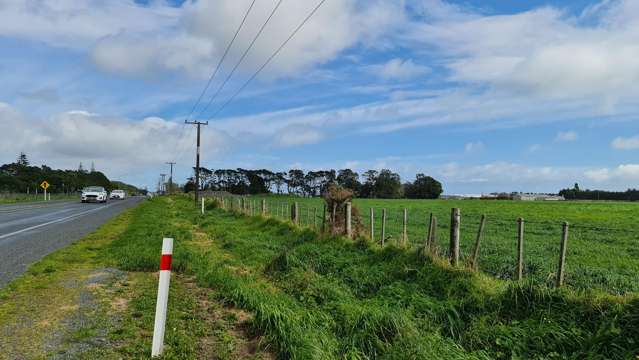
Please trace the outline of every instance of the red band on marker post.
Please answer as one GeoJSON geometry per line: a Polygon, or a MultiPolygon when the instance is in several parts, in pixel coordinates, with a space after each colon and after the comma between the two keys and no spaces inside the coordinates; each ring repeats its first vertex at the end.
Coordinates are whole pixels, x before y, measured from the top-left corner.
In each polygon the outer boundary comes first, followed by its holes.
{"type": "Polygon", "coordinates": [[[172,255],[170,254],[163,254],[162,256],[161,254],[160,267],[160,271],[167,270],[171,270],[171,265],[172,255]]]}

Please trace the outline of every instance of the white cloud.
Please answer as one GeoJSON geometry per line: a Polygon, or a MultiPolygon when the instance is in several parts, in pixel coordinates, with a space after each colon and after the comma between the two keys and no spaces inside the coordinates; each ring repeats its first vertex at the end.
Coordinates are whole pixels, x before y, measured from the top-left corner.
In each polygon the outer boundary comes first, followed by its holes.
{"type": "Polygon", "coordinates": [[[482,142],[478,141],[476,142],[470,142],[466,144],[465,145],[465,152],[470,153],[474,153],[483,151],[485,149],[485,145],[482,142]]]}
{"type": "Polygon", "coordinates": [[[611,144],[612,148],[620,150],[634,150],[639,149],[639,135],[631,137],[623,138],[625,137],[618,137],[613,140],[611,144]]]}
{"type": "Polygon", "coordinates": [[[577,140],[578,139],[578,135],[576,132],[572,131],[568,131],[564,132],[558,132],[555,138],[555,142],[572,142],[577,140]]]}
{"type": "MultiPolygon", "coordinates": [[[[35,164],[43,163],[53,167],[74,168],[82,161],[85,165],[93,161],[110,176],[117,177],[127,175],[132,171],[146,171],[150,167],[161,167],[165,161],[177,160],[184,165],[191,162],[194,138],[186,138],[178,123],[155,117],[146,118],[140,121],[102,116],[84,111],[71,111],[60,113],[45,119],[28,117],[7,104],[0,103],[0,162],[12,162],[18,153],[25,152],[35,164]]],[[[202,132],[202,143],[206,150],[206,158],[215,159],[230,148],[229,136],[212,128],[202,132]]]]}
{"type": "Polygon", "coordinates": [[[590,170],[585,172],[587,178],[598,183],[609,182],[619,182],[624,183],[627,187],[628,182],[635,182],[639,181],[639,164],[623,164],[613,168],[602,168],[590,170]]]}
{"type": "Polygon", "coordinates": [[[412,59],[403,60],[399,58],[394,58],[383,64],[370,66],[370,72],[375,75],[385,80],[415,80],[416,77],[422,76],[431,72],[431,69],[427,66],[415,64],[412,59]]]}
{"type": "Polygon", "coordinates": [[[303,125],[291,125],[285,127],[277,132],[275,136],[274,142],[276,146],[285,147],[313,144],[320,142],[325,136],[318,130],[312,127],[303,125]]]}
{"type": "Polygon", "coordinates": [[[590,98],[605,108],[614,109],[618,101],[629,101],[639,93],[639,64],[632,60],[639,57],[639,47],[635,40],[639,33],[639,7],[634,0],[605,1],[606,6],[592,7],[583,16],[573,16],[553,7],[545,7],[515,14],[487,16],[463,13],[450,8],[442,17],[435,13],[424,23],[412,23],[412,30],[406,33],[410,43],[433,45],[448,59],[446,65],[452,73],[452,80],[468,83],[484,84],[509,92],[523,92],[531,95],[563,99],[590,98]],[[451,11],[460,15],[450,16],[451,11]]]}

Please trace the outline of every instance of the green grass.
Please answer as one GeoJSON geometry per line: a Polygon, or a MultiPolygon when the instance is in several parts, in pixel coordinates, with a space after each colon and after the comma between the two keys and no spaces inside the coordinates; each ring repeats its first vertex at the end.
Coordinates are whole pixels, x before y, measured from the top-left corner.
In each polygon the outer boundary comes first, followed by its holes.
{"type": "Polygon", "coordinates": [[[247,335],[238,330],[244,325],[230,316],[218,319],[217,314],[231,314],[233,310],[212,298],[213,291],[196,287],[192,280],[177,272],[188,272],[187,266],[194,256],[193,249],[182,244],[190,238],[190,232],[180,229],[181,223],[164,200],[152,200],[125,211],[86,237],[45,257],[31,266],[25,274],[15,279],[0,291],[0,359],[76,358],[81,359],[139,359],[150,358],[150,353],[157,292],[157,280],[162,236],[173,236],[177,238],[175,269],[171,282],[163,359],[250,359],[259,359],[265,351],[257,345],[246,351],[247,335]],[[142,271],[118,272],[118,268],[142,271]],[[171,224],[164,220],[176,219],[171,224]]]}
{"type": "MultiPolygon", "coordinates": [[[[511,279],[515,277],[517,236],[517,218],[522,217],[525,221],[525,239],[524,243],[525,277],[537,283],[554,284],[557,267],[563,221],[568,221],[570,225],[567,253],[567,268],[566,283],[573,288],[584,289],[600,289],[616,294],[639,291],[639,246],[639,228],[636,223],[639,212],[639,203],[619,202],[549,202],[450,200],[400,200],[356,199],[353,204],[358,208],[365,233],[369,232],[369,212],[372,207],[375,212],[374,228],[376,241],[380,241],[381,225],[381,209],[387,209],[386,235],[391,237],[387,242],[396,243],[401,239],[403,210],[408,209],[408,240],[414,246],[422,246],[427,233],[429,213],[433,213],[438,219],[437,244],[442,254],[447,255],[451,208],[457,207],[461,209],[461,251],[462,261],[466,261],[473,248],[481,215],[487,214],[487,223],[481,247],[480,269],[496,278],[511,279]]],[[[276,196],[266,198],[271,215],[282,218],[282,206],[290,205],[294,201],[299,201],[302,225],[313,226],[313,208],[321,215],[323,200],[316,198],[296,198],[276,196]]],[[[317,226],[322,222],[316,219],[317,226]]],[[[260,198],[251,198],[259,202],[260,198]]]]}
{"type": "Polygon", "coordinates": [[[369,358],[400,359],[419,359],[572,358],[617,359],[634,358],[639,352],[639,299],[634,295],[616,296],[570,289],[553,289],[529,281],[521,283],[499,280],[462,269],[454,269],[439,261],[422,258],[416,251],[403,249],[391,245],[382,249],[366,241],[352,241],[339,238],[322,238],[309,229],[298,229],[276,220],[244,216],[209,208],[207,215],[201,216],[187,198],[157,199],[147,209],[148,228],[114,243],[111,249],[121,267],[133,269],[157,268],[157,254],[153,260],[146,254],[157,253],[159,241],[152,240],[173,224],[181,224],[173,235],[176,239],[176,264],[182,271],[193,275],[199,284],[214,289],[221,299],[253,313],[252,328],[264,333],[267,340],[276,346],[280,358],[302,359],[369,358]]]}
{"type": "MultiPolygon", "coordinates": [[[[14,194],[0,193],[0,204],[11,204],[15,203],[36,202],[44,202],[44,195],[41,193],[37,195],[33,194],[14,194]]],[[[51,194],[51,200],[78,200],[79,196],[76,194],[69,195],[65,194],[51,194]]]]}

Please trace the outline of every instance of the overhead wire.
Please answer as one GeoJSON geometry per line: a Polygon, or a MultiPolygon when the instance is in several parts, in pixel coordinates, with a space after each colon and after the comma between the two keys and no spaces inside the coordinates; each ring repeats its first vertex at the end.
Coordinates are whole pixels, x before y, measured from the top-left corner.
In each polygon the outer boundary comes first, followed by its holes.
{"type": "MultiPolygon", "coordinates": [[[[195,111],[197,107],[208,90],[213,80],[219,71],[230,50],[235,42],[249,15],[254,6],[256,0],[253,0],[246,11],[232,38],[227,45],[223,54],[216,65],[207,82],[186,118],[185,121],[189,120],[195,111]]],[[[178,158],[182,156],[183,152],[185,151],[181,145],[183,143],[186,124],[183,123],[181,130],[176,143],[177,156],[173,159],[175,163],[178,158]]]]}
{"type": "Polygon", "coordinates": [[[259,74],[281,51],[300,30],[317,11],[325,2],[327,0],[321,0],[318,4],[309,14],[295,29],[284,42],[280,45],[276,51],[271,54],[271,55],[235,93],[216,111],[212,114],[211,118],[214,118],[230,104],[259,74]]]}
{"type": "Polygon", "coordinates": [[[195,110],[208,90],[213,80],[219,71],[232,46],[237,38],[237,37],[244,25],[249,15],[255,4],[256,0],[253,0],[244,15],[231,40],[227,45],[225,50],[209,78],[204,88],[200,94],[197,100],[194,104],[186,119],[188,121],[195,111],[195,110]]]}
{"type": "Polygon", "coordinates": [[[201,110],[197,116],[199,119],[206,111],[213,102],[219,95],[226,85],[230,80],[239,66],[240,66],[252,48],[263,32],[263,31],[274,15],[284,0],[278,0],[278,1],[266,20],[261,26],[259,30],[253,38],[251,42],[234,66],[225,79],[222,84],[218,87],[216,91],[210,99],[206,106],[201,110]]]}

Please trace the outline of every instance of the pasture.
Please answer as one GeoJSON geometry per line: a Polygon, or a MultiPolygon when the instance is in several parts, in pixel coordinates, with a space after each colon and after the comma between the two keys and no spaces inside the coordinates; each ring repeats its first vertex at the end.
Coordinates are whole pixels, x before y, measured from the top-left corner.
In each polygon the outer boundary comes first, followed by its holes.
{"type": "MultiPolygon", "coordinates": [[[[639,204],[626,202],[541,202],[473,200],[408,200],[356,199],[353,203],[358,210],[365,233],[369,234],[370,222],[370,208],[374,209],[374,241],[380,243],[382,209],[386,209],[386,244],[400,242],[402,237],[403,211],[407,209],[408,221],[407,228],[408,242],[413,246],[422,246],[427,235],[430,212],[437,218],[437,245],[441,256],[447,255],[450,232],[450,213],[452,208],[461,208],[461,260],[466,263],[474,245],[482,213],[486,215],[487,219],[480,249],[479,269],[497,278],[514,279],[517,257],[518,217],[524,218],[524,277],[538,283],[553,284],[556,276],[563,221],[569,222],[569,234],[566,259],[566,284],[572,288],[601,290],[615,294],[639,291],[639,226],[636,221],[639,216],[639,204]]],[[[300,203],[300,221],[303,226],[320,227],[324,201],[319,198],[307,198],[270,196],[265,198],[270,216],[286,219],[290,217],[289,205],[296,201],[300,203]]],[[[259,202],[262,198],[252,197],[259,202]]]]}

